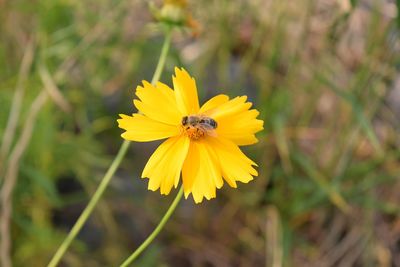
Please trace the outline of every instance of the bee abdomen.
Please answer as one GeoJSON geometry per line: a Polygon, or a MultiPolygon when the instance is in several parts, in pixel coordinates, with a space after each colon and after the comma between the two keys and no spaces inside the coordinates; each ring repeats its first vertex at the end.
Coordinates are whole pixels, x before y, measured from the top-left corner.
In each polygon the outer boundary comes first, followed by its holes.
{"type": "Polygon", "coordinates": [[[209,123],[214,129],[217,128],[218,124],[217,123],[214,119],[210,118],[209,123]]]}

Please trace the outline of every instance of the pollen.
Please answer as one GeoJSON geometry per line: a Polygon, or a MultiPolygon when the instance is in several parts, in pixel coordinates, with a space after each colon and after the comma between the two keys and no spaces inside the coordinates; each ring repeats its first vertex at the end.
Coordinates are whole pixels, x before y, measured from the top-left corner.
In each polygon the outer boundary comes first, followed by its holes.
{"type": "Polygon", "coordinates": [[[198,127],[188,126],[183,126],[183,128],[184,134],[185,134],[192,140],[198,140],[206,135],[207,131],[198,127]]]}

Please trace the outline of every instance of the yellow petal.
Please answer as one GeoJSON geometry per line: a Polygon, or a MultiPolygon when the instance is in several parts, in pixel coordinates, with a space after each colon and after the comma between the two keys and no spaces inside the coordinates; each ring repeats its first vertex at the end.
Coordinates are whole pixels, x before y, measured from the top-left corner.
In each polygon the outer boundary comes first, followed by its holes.
{"type": "Polygon", "coordinates": [[[121,135],[124,139],[132,141],[144,142],[162,139],[167,138],[172,136],[176,136],[180,134],[180,127],[166,124],[153,120],[143,115],[139,114],[134,114],[131,116],[120,114],[121,119],[117,120],[119,125],[118,126],[126,131],[121,135]]]}
{"type": "Polygon", "coordinates": [[[257,137],[256,139],[255,134],[263,129],[263,121],[255,118],[259,115],[259,111],[253,109],[239,112],[228,117],[223,117],[217,120],[218,126],[216,130],[218,136],[228,139],[232,141],[238,145],[249,145],[258,142],[257,137]]]}
{"type": "Polygon", "coordinates": [[[250,102],[246,102],[247,98],[247,96],[241,96],[230,100],[216,107],[205,112],[203,113],[208,116],[209,116],[218,121],[221,119],[229,117],[234,115],[235,114],[249,109],[252,105],[250,102]]]}
{"type": "Polygon", "coordinates": [[[148,177],[149,179],[148,189],[154,191],[160,188],[161,194],[169,194],[173,186],[177,187],[179,180],[182,167],[184,161],[188,152],[190,140],[184,136],[176,136],[168,139],[158,147],[150,158],[145,167],[142,174],[142,178],[148,177]]]}
{"type": "Polygon", "coordinates": [[[226,95],[221,94],[216,96],[215,96],[202,105],[202,106],[200,109],[199,113],[204,113],[217,107],[229,101],[229,97],[226,95]]]}
{"type": "Polygon", "coordinates": [[[197,114],[199,110],[199,105],[198,98],[197,89],[195,81],[184,69],[180,69],[176,67],[175,70],[175,76],[173,76],[173,82],[176,101],[178,108],[182,115],[197,114]]]}
{"type": "Polygon", "coordinates": [[[147,82],[143,80],[143,87],[138,86],[136,90],[136,94],[140,100],[135,99],[134,102],[135,107],[142,113],[148,117],[154,120],[165,123],[165,124],[176,125],[180,124],[182,116],[177,107],[176,101],[174,95],[173,90],[166,85],[159,82],[154,86],[147,82]]]}
{"type": "Polygon", "coordinates": [[[232,187],[237,187],[236,181],[246,183],[252,180],[254,176],[258,175],[257,171],[251,165],[257,166],[254,162],[247,157],[239,148],[237,145],[230,141],[219,137],[218,138],[210,137],[206,140],[213,149],[219,160],[222,175],[226,182],[232,187]]]}
{"type": "Polygon", "coordinates": [[[183,167],[182,173],[185,197],[187,198],[190,193],[192,193],[195,202],[200,203],[204,198],[209,199],[216,197],[216,188],[222,188],[223,183],[219,161],[214,151],[210,148],[206,142],[198,141],[196,142],[191,142],[188,154],[183,167]]]}
{"type": "Polygon", "coordinates": [[[199,152],[197,148],[197,143],[195,142],[191,142],[188,152],[187,156],[183,165],[182,172],[182,178],[184,189],[185,197],[187,198],[191,191],[191,189],[200,167],[200,156],[199,152]]]}
{"type": "Polygon", "coordinates": [[[227,101],[227,97],[223,95],[220,95],[213,98],[204,104],[201,109],[201,113],[212,118],[217,121],[218,125],[216,131],[218,136],[228,139],[239,145],[247,145],[256,143],[258,141],[254,134],[263,129],[263,121],[255,119],[259,114],[259,112],[255,110],[249,110],[252,104],[250,102],[246,102],[247,98],[246,96],[237,97],[231,100],[227,101]]]}

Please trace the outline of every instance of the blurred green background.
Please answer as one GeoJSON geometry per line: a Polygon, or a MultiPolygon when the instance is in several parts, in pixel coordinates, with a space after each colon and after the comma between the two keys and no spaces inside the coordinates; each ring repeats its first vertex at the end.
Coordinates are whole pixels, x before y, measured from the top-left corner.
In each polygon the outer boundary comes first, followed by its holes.
{"type": "MultiPolygon", "coordinates": [[[[218,191],[216,199],[196,205],[191,198],[182,202],[162,233],[134,266],[186,267],[279,266],[400,266],[400,55],[398,1],[381,0],[306,0],[196,1],[191,0],[185,11],[191,27],[174,31],[172,47],[161,80],[170,85],[174,66],[184,66],[196,79],[202,101],[221,92],[233,96],[247,94],[265,121],[265,130],[258,135],[260,142],[243,150],[259,164],[260,175],[253,181],[233,189],[226,185],[218,191]]],[[[130,0],[33,0],[0,0],[0,164],[1,210],[10,210],[11,218],[1,217],[1,229],[10,229],[12,266],[45,266],[87,203],[122,142],[116,121],[119,113],[129,114],[135,111],[132,105],[134,89],[143,79],[149,80],[155,68],[164,38],[146,1],[130,0]]],[[[77,267],[116,266],[134,250],[153,229],[170,204],[176,191],[167,197],[147,190],[147,181],[139,178],[146,161],[158,145],[154,143],[132,143],[128,153],[101,202],[59,265],[77,267]]],[[[163,2],[155,1],[155,8],[160,8],[163,2]]]]}

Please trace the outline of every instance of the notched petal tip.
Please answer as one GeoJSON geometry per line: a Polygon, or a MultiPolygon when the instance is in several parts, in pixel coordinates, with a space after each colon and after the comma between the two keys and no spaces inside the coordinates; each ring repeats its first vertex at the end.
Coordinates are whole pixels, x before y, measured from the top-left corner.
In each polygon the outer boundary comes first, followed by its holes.
{"type": "MultiPolygon", "coordinates": [[[[138,102],[142,103],[143,102],[137,99],[135,99],[134,98],[133,103],[138,110],[137,104],[138,102]]],[[[139,105],[140,105],[140,104],[139,103],[139,105]]]]}
{"type": "Polygon", "coordinates": [[[123,126],[121,125],[125,123],[127,119],[131,118],[131,116],[123,114],[119,114],[120,118],[118,120],[117,118],[118,127],[122,129],[126,128],[125,127],[121,127],[123,126]]]}
{"type": "Polygon", "coordinates": [[[128,134],[128,132],[126,131],[120,135],[123,139],[128,140],[129,140],[127,136],[128,134]]]}
{"type": "Polygon", "coordinates": [[[179,67],[175,66],[174,70],[175,74],[188,74],[186,75],[190,76],[186,70],[182,67],[179,67]]]}
{"type": "Polygon", "coordinates": [[[135,95],[140,98],[141,92],[143,92],[144,89],[145,91],[144,87],[143,87],[139,85],[138,85],[135,90],[135,95]]]}
{"type": "MultiPolygon", "coordinates": [[[[120,117],[121,118],[123,119],[127,117],[131,117],[129,115],[123,114],[118,114],[120,117]]],[[[122,119],[117,119],[120,120],[122,119]]]]}
{"type": "Polygon", "coordinates": [[[162,195],[166,195],[164,196],[169,195],[170,191],[160,191],[161,196],[162,195]]]}
{"type": "Polygon", "coordinates": [[[236,98],[240,100],[240,102],[244,103],[245,102],[246,102],[248,98],[247,95],[244,95],[240,96],[233,98],[236,99],[236,98]]]}
{"type": "Polygon", "coordinates": [[[175,67],[175,77],[173,76],[174,79],[178,78],[179,80],[179,78],[188,79],[192,81],[193,82],[195,82],[195,78],[193,77],[182,67],[181,68],[175,67]]]}
{"type": "Polygon", "coordinates": [[[152,183],[149,183],[147,189],[148,187],[148,190],[155,192],[158,190],[158,187],[155,187],[150,184],[152,183]]]}
{"type": "Polygon", "coordinates": [[[216,196],[215,194],[210,196],[211,195],[206,195],[206,194],[201,196],[195,197],[193,195],[193,198],[195,202],[195,204],[199,204],[203,202],[204,199],[208,200],[208,201],[217,197],[216,196]]]}
{"type": "Polygon", "coordinates": [[[137,85],[136,87],[136,91],[139,90],[143,90],[144,88],[144,82],[146,82],[144,79],[142,82],[142,85],[137,85]]]}
{"type": "Polygon", "coordinates": [[[193,194],[193,193],[192,191],[192,196],[195,203],[196,204],[198,204],[202,202],[204,198],[203,195],[197,195],[197,196],[193,194]]]}
{"type": "MultiPolygon", "coordinates": [[[[254,177],[252,176],[246,179],[241,179],[240,182],[247,184],[248,183],[253,180],[254,180],[254,177]]],[[[255,176],[257,176],[256,174],[255,176]]]]}
{"type": "Polygon", "coordinates": [[[233,181],[233,183],[228,183],[230,187],[231,186],[233,188],[237,188],[237,184],[236,181],[233,181]]]}
{"type": "Polygon", "coordinates": [[[189,196],[190,194],[190,191],[188,191],[184,190],[184,196],[186,200],[189,196]]]}
{"type": "Polygon", "coordinates": [[[250,109],[252,110],[248,110],[249,114],[251,114],[251,117],[255,119],[256,118],[259,116],[260,112],[259,111],[255,109],[250,109]]]}
{"type": "Polygon", "coordinates": [[[149,82],[146,80],[142,80],[142,83],[144,88],[149,87],[153,87],[153,85],[149,82]]]}

